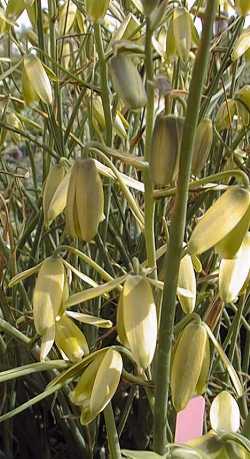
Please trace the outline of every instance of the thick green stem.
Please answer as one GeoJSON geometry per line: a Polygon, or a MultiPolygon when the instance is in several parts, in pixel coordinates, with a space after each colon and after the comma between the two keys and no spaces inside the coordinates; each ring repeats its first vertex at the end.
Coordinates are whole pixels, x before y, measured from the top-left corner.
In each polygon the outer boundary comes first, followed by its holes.
{"type": "MultiPolygon", "coordinates": [[[[145,151],[145,161],[149,162],[151,153],[151,144],[153,131],[154,115],[154,89],[152,84],[154,76],[153,70],[152,47],[152,32],[150,28],[150,22],[148,18],[147,20],[145,52],[145,61],[147,85],[147,103],[146,126],[145,151]]],[[[154,219],[155,205],[153,195],[153,187],[149,168],[145,168],[144,173],[144,179],[145,191],[144,195],[145,201],[145,236],[148,266],[154,268],[156,267],[155,245],[154,224],[154,219]]]]}
{"type": "Polygon", "coordinates": [[[112,459],[121,459],[121,453],[119,443],[119,439],[116,428],[114,416],[112,407],[111,402],[106,406],[105,410],[104,408],[104,413],[106,429],[108,438],[109,452],[109,458],[112,459]]]}
{"type": "Polygon", "coordinates": [[[101,31],[101,27],[99,23],[95,23],[94,26],[95,42],[98,55],[99,59],[100,73],[100,77],[101,81],[100,82],[102,91],[101,92],[101,96],[104,114],[105,118],[106,130],[106,142],[108,146],[112,146],[112,119],[110,103],[109,97],[108,78],[108,74],[104,51],[101,31]]]}
{"type": "Polygon", "coordinates": [[[195,136],[198,120],[203,87],[208,65],[210,43],[216,10],[216,0],[208,0],[200,47],[195,61],[189,94],[186,119],[185,123],[181,148],[180,166],[173,217],[171,222],[169,243],[166,258],[166,268],[160,324],[156,368],[156,384],[155,401],[154,424],[154,448],[157,453],[164,454],[166,449],[166,432],[170,375],[170,363],[176,304],[176,294],[180,261],[181,257],[185,226],[188,197],[188,190],[191,170],[192,156],[195,136]]]}

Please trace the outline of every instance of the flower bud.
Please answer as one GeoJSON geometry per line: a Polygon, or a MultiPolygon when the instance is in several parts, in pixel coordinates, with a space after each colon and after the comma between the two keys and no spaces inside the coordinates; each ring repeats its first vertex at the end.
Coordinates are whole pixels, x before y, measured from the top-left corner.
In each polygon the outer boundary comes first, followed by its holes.
{"type": "Polygon", "coordinates": [[[24,11],[26,6],[24,0],[8,0],[8,2],[6,10],[6,17],[11,20],[13,21],[17,21],[17,20],[21,15],[24,11]]]}
{"type": "Polygon", "coordinates": [[[178,294],[178,298],[180,302],[183,311],[187,314],[192,313],[195,307],[196,299],[196,279],[192,260],[191,256],[187,254],[181,259],[178,280],[178,287],[187,290],[192,293],[192,297],[188,297],[180,294],[178,294]]]}
{"type": "Polygon", "coordinates": [[[64,314],[56,323],[55,332],[55,343],[61,352],[71,361],[76,361],[80,360],[83,356],[88,354],[89,352],[88,344],[84,335],[77,325],[76,326],[72,320],[64,314]]]}
{"type": "Polygon", "coordinates": [[[105,16],[109,6],[110,0],[85,0],[86,10],[87,14],[93,22],[97,22],[100,19],[105,16]]]}
{"type": "Polygon", "coordinates": [[[119,338],[121,342],[129,347],[139,367],[146,369],[151,363],[155,352],[157,336],[157,321],[156,308],[151,287],[147,279],[139,275],[129,275],[125,282],[118,305],[117,326],[119,338]]]}
{"type": "Polygon", "coordinates": [[[195,393],[197,384],[198,383],[202,368],[205,355],[207,339],[207,332],[202,322],[191,321],[183,330],[178,340],[175,350],[173,358],[171,374],[171,386],[172,400],[176,411],[180,411],[184,409],[189,401],[195,393]]]}
{"type": "Polygon", "coordinates": [[[236,104],[234,100],[232,99],[228,99],[228,100],[222,103],[218,110],[215,121],[216,127],[218,131],[221,131],[225,129],[230,129],[232,126],[233,119],[235,114],[236,114],[236,104]]]}
{"type": "Polygon", "coordinates": [[[237,111],[243,126],[244,127],[248,127],[250,122],[250,85],[244,85],[235,95],[235,99],[237,107],[237,111]]]}
{"type": "Polygon", "coordinates": [[[192,42],[192,37],[191,18],[189,13],[186,8],[180,7],[174,8],[173,19],[173,32],[175,40],[175,44],[178,56],[184,61],[188,59],[191,48],[192,42]]]}
{"type": "Polygon", "coordinates": [[[69,32],[74,22],[77,10],[77,8],[75,4],[71,1],[67,0],[60,9],[59,12],[58,32],[60,36],[65,35],[69,32]]]}
{"type": "Polygon", "coordinates": [[[250,232],[248,232],[243,240],[240,248],[233,259],[229,260],[225,259],[221,261],[219,271],[219,291],[220,297],[225,303],[229,303],[236,299],[240,292],[248,276],[250,269],[250,232]]]}
{"type": "Polygon", "coordinates": [[[196,387],[195,391],[197,395],[201,395],[205,393],[206,392],[209,378],[209,372],[211,360],[211,357],[210,344],[208,336],[207,335],[206,342],[205,351],[201,369],[198,381],[196,387]]]}
{"type": "Polygon", "coordinates": [[[207,211],[199,221],[192,233],[188,246],[189,253],[197,255],[201,254],[212,247],[215,247],[216,251],[224,258],[233,258],[238,250],[248,230],[250,221],[250,192],[247,190],[238,186],[233,186],[224,193],[207,211]]]}
{"type": "Polygon", "coordinates": [[[150,164],[153,183],[159,186],[168,186],[174,179],[177,171],[179,151],[182,136],[183,124],[183,119],[172,116],[167,116],[159,114],[156,119],[152,138],[151,155],[150,164]]]}
{"type": "Polygon", "coordinates": [[[198,176],[204,167],[211,149],[213,141],[213,130],[212,121],[207,118],[202,120],[198,126],[195,139],[193,155],[192,162],[192,174],[198,176]]]}
{"type": "Polygon", "coordinates": [[[58,257],[51,257],[44,260],[39,271],[37,278],[33,295],[33,310],[34,322],[36,330],[39,335],[43,335],[47,329],[54,325],[56,317],[61,309],[63,297],[65,278],[65,271],[62,259],[58,257]]]}
{"type": "Polygon", "coordinates": [[[109,349],[99,353],[89,365],[83,373],[76,387],[71,393],[71,401],[75,404],[81,406],[81,424],[86,425],[93,421],[97,416],[106,406],[109,403],[117,389],[120,379],[123,365],[121,355],[116,351],[112,349],[109,349]]]}
{"type": "Polygon", "coordinates": [[[155,9],[159,2],[159,0],[141,0],[141,4],[142,3],[145,16],[149,16],[154,9],[155,9]]]}
{"type": "Polygon", "coordinates": [[[65,162],[61,161],[57,164],[52,166],[49,171],[45,184],[43,192],[43,207],[45,226],[48,226],[49,222],[48,217],[48,213],[51,202],[54,195],[59,185],[63,179],[65,175],[65,168],[64,163],[65,162]]]}
{"type": "Polygon", "coordinates": [[[233,47],[231,57],[233,61],[235,61],[245,54],[249,49],[250,47],[250,30],[249,28],[245,30],[244,30],[235,42],[234,46],[233,47]]]}
{"type": "Polygon", "coordinates": [[[33,55],[29,55],[24,57],[23,81],[23,92],[24,98],[26,103],[29,104],[36,100],[40,99],[44,102],[48,104],[52,104],[52,92],[50,82],[46,72],[39,58],[33,55]]]}
{"type": "Polygon", "coordinates": [[[136,66],[131,59],[131,58],[126,55],[119,54],[111,58],[110,63],[110,70],[111,76],[115,91],[116,91],[123,101],[129,108],[134,110],[139,109],[145,106],[147,101],[147,98],[144,86],[140,75],[138,71],[136,66]]]}
{"type": "MultiPolygon", "coordinates": [[[[6,117],[7,121],[7,122],[10,126],[19,130],[22,130],[23,128],[22,124],[20,120],[17,115],[13,112],[12,113],[8,113],[6,117]]],[[[13,131],[9,131],[9,136],[13,142],[14,144],[19,145],[21,141],[21,135],[13,131]]]]}
{"type": "Polygon", "coordinates": [[[250,0],[235,0],[235,5],[236,9],[240,15],[245,16],[249,14],[250,12],[250,0]]]}
{"type": "Polygon", "coordinates": [[[66,206],[68,191],[69,183],[71,174],[71,170],[66,173],[66,174],[57,187],[49,203],[49,206],[47,212],[47,218],[48,224],[51,224],[57,216],[61,214],[64,210],[66,206]]]}
{"type": "Polygon", "coordinates": [[[237,403],[230,393],[226,391],[223,391],[214,399],[211,405],[210,412],[210,420],[212,428],[216,433],[221,434],[227,434],[234,433],[238,431],[240,427],[240,411],[237,403]]]}
{"type": "Polygon", "coordinates": [[[65,214],[66,218],[66,231],[73,237],[77,237],[84,241],[89,241],[93,239],[97,233],[99,224],[103,218],[103,212],[104,200],[102,182],[93,159],[86,159],[84,160],[76,160],[72,168],[69,184],[65,214]]]}

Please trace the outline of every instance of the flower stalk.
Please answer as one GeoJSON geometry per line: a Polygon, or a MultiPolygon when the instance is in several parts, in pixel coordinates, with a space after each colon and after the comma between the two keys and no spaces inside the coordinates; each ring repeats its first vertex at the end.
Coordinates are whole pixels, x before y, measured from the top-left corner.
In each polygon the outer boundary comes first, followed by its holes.
{"type": "Polygon", "coordinates": [[[167,440],[166,436],[170,375],[170,363],[176,305],[176,294],[184,233],[185,227],[189,184],[195,135],[198,122],[202,92],[207,70],[209,55],[210,43],[216,11],[216,0],[210,0],[207,4],[206,12],[200,47],[197,53],[191,81],[187,109],[187,113],[184,128],[180,157],[180,166],[173,217],[171,222],[169,243],[166,258],[166,267],[162,306],[160,321],[159,337],[156,367],[156,381],[155,401],[154,424],[154,450],[159,454],[165,454],[167,440]]]}

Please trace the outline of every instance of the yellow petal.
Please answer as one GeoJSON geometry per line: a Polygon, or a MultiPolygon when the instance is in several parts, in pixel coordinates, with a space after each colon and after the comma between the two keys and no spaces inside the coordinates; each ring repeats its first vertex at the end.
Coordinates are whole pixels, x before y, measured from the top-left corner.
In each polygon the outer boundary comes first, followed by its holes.
{"type": "Polygon", "coordinates": [[[219,434],[227,434],[234,433],[238,431],[240,426],[240,411],[237,403],[230,393],[226,391],[223,391],[213,400],[210,411],[210,418],[212,429],[219,434]]]}

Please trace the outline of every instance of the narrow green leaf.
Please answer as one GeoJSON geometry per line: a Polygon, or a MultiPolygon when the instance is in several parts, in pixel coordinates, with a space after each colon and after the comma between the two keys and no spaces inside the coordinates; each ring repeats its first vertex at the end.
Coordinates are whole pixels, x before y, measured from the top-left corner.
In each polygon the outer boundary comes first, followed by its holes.
{"type": "Polygon", "coordinates": [[[213,334],[211,330],[208,325],[204,323],[205,326],[209,336],[220,357],[228,372],[234,385],[236,391],[239,397],[243,396],[244,391],[240,380],[234,368],[226,355],[224,351],[213,334]]]}
{"type": "Polygon", "coordinates": [[[72,311],[65,311],[66,315],[82,323],[88,324],[89,325],[93,325],[97,327],[104,328],[111,328],[113,324],[110,320],[103,319],[99,317],[93,316],[88,314],[80,313],[72,311]]]}
{"type": "Polygon", "coordinates": [[[97,287],[85,290],[72,295],[69,297],[65,305],[66,308],[70,307],[95,298],[103,295],[111,291],[117,287],[122,283],[124,282],[127,276],[128,275],[124,275],[120,277],[97,287]]]}

